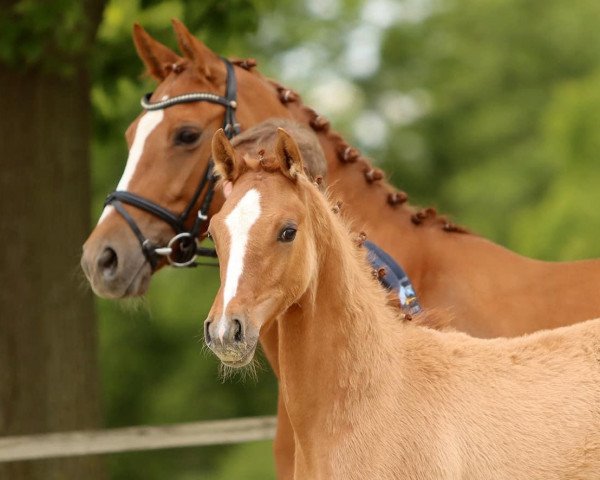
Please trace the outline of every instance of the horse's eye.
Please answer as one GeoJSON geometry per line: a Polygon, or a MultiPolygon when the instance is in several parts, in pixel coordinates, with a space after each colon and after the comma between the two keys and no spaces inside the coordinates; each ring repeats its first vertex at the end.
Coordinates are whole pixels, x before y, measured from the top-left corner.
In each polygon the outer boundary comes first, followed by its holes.
{"type": "Polygon", "coordinates": [[[175,141],[176,145],[190,145],[195,143],[200,137],[200,132],[195,129],[187,127],[182,129],[178,131],[175,137],[175,141]]]}
{"type": "Polygon", "coordinates": [[[296,235],[297,229],[294,227],[285,227],[279,234],[278,239],[279,241],[284,242],[289,242],[293,241],[296,235]]]}

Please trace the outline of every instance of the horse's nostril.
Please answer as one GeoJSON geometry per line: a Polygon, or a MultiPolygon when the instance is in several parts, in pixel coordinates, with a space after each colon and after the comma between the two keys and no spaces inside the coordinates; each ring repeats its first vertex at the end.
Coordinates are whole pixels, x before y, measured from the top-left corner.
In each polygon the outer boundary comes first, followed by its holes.
{"type": "Polygon", "coordinates": [[[241,322],[237,319],[234,319],[234,329],[235,327],[234,336],[234,340],[237,342],[241,342],[243,339],[243,335],[241,322]]]}
{"type": "Polygon", "coordinates": [[[207,345],[211,343],[210,326],[210,322],[208,321],[207,320],[204,324],[204,330],[205,342],[207,345]]]}
{"type": "Polygon", "coordinates": [[[118,265],[118,258],[116,253],[111,247],[106,247],[100,255],[98,259],[98,266],[100,270],[104,276],[113,276],[117,269],[118,265]]]}

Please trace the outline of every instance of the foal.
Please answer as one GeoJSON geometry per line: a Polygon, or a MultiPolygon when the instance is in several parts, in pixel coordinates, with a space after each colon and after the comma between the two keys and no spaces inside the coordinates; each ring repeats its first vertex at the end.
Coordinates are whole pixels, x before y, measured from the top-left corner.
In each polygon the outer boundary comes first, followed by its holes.
{"type": "Polygon", "coordinates": [[[210,231],[219,251],[222,284],[205,325],[206,342],[226,366],[242,367],[252,360],[260,331],[276,321],[279,329],[279,363],[281,390],[294,432],[296,448],[295,469],[296,479],[509,479],[513,480],[600,479],[600,319],[514,339],[480,340],[461,333],[436,331],[401,321],[393,308],[386,306],[385,292],[373,278],[361,247],[357,246],[323,194],[305,176],[299,151],[293,139],[280,128],[273,159],[239,158],[221,130],[213,137],[213,158],[221,180],[234,184],[222,209],[211,221],[210,231]]]}

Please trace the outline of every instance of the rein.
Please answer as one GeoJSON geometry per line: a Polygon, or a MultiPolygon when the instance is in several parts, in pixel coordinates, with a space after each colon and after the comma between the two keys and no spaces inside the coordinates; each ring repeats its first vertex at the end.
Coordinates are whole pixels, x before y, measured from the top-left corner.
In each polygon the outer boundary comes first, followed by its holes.
{"type": "MultiPolygon", "coordinates": [[[[213,173],[213,163],[210,159],[206,170],[190,201],[184,211],[179,215],[139,195],[127,191],[119,190],[111,192],[106,199],[104,205],[112,205],[127,223],[139,241],[143,252],[152,269],[155,270],[160,256],[164,256],[173,267],[189,267],[198,265],[195,258],[200,257],[217,258],[216,250],[212,248],[201,247],[197,239],[201,229],[208,219],[208,213],[214,194],[215,179],[213,173]],[[170,225],[176,234],[165,247],[154,246],[149,239],[144,236],[136,222],[124,208],[123,203],[130,205],[154,215],[170,225]],[[186,231],[185,224],[205,187],[206,192],[200,208],[191,229],[186,231]]],[[[163,109],[180,104],[195,102],[207,102],[225,106],[223,129],[229,139],[240,133],[240,126],[236,121],[235,112],[237,105],[237,84],[233,65],[227,60],[223,58],[227,71],[225,96],[220,96],[212,93],[198,92],[184,94],[157,102],[151,102],[152,91],[141,98],[141,106],[148,111],[163,109]]]]}

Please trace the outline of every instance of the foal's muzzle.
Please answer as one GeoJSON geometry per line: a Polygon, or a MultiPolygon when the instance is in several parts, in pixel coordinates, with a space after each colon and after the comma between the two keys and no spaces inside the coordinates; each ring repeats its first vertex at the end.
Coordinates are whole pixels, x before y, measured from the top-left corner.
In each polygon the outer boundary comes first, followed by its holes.
{"type": "Polygon", "coordinates": [[[257,336],[252,334],[247,328],[248,324],[244,317],[237,315],[224,315],[215,321],[214,317],[209,317],[204,324],[204,333],[206,345],[215,353],[224,364],[234,367],[242,367],[248,364],[252,360],[257,344],[257,336]]]}

